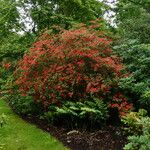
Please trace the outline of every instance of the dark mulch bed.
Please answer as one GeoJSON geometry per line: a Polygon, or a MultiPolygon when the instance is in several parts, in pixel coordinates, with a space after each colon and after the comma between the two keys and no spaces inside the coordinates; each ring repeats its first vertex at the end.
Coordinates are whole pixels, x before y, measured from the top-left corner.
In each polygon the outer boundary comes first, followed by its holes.
{"type": "Polygon", "coordinates": [[[100,130],[93,131],[75,130],[71,130],[61,127],[57,127],[52,125],[48,125],[48,123],[47,122],[34,117],[29,117],[23,116],[22,118],[26,120],[28,122],[35,124],[40,128],[48,132],[53,136],[55,137],[60,141],[67,147],[68,147],[72,150],[122,150],[126,142],[127,141],[125,136],[123,136],[123,134],[120,128],[121,127],[109,126],[108,126],[100,130]]]}

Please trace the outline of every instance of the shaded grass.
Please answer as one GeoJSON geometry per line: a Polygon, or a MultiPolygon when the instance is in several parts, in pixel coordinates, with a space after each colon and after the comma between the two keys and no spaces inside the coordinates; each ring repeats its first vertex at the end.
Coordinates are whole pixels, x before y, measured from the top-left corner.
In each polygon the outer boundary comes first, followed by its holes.
{"type": "Polygon", "coordinates": [[[28,123],[27,123],[20,118],[12,112],[12,110],[7,105],[5,101],[0,99],[0,116],[3,112],[7,117],[7,124],[2,127],[2,129],[0,126],[0,150],[67,150],[67,148],[66,148],[54,138],[47,133],[39,129],[35,126],[28,123]]]}

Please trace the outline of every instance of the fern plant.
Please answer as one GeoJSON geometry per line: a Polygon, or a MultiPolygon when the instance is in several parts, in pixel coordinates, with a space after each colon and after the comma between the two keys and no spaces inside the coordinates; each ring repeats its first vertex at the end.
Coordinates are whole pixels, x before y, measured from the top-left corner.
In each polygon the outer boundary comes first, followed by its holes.
{"type": "Polygon", "coordinates": [[[102,100],[96,99],[95,99],[91,101],[86,101],[74,102],[66,101],[68,102],[64,103],[62,107],[60,108],[56,106],[56,107],[53,106],[49,108],[49,111],[44,114],[45,118],[50,122],[54,122],[61,119],[63,121],[68,121],[66,122],[73,125],[71,126],[77,125],[75,126],[85,125],[86,127],[87,121],[90,126],[91,126],[94,124],[101,126],[105,123],[108,117],[108,112],[107,107],[102,100]]]}

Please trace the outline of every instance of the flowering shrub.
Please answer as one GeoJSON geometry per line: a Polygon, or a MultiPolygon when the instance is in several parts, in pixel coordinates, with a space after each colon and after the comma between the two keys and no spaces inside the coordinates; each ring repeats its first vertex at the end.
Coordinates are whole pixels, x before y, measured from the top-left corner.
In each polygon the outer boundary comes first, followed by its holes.
{"type": "Polygon", "coordinates": [[[129,110],[133,107],[131,106],[133,105],[128,103],[126,98],[125,98],[123,94],[119,93],[117,93],[113,96],[112,100],[110,104],[110,108],[117,108],[118,109],[121,116],[123,116],[127,113],[125,112],[129,112],[127,111],[129,110]]]}
{"type": "Polygon", "coordinates": [[[107,103],[109,107],[113,107],[117,103],[116,107],[118,107],[120,112],[124,111],[130,106],[125,98],[121,97],[117,97],[116,92],[118,79],[124,76],[122,72],[123,66],[117,56],[113,55],[110,48],[110,44],[111,40],[106,36],[104,31],[101,31],[96,23],[92,22],[90,27],[83,24],[78,28],[70,30],[64,30],[57,28],[54,30],[59,32],[56,34],[49,34],[46,32],[41,36],[37,42],[32,45],[34,46],[30,48],[29,53],[25,54],[22,60],[18,64],[18,68],[15,72],[16,81],[15,82],[18,87],[20,92],[24,95],[28,94],[33,96],[35,102],[41,102],[45,108],[51,104],[57,104],[59,107],[65,100],[78,101],[81,99],[87,99],[91,97],[95,97],[103,100],[107,103]]]}
{"type": "Polygon", "coordinates": [[[5,69],[9,69],[11,66],[11,64],[10,63],[7,63],[3,64],[3,66],[5,69]]]}

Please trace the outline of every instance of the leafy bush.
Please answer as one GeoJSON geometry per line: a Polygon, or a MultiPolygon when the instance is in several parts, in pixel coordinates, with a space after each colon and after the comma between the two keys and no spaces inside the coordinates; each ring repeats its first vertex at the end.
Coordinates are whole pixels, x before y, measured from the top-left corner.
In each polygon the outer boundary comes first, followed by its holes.
{"type": "Polygon", "coordinates": [[[117,107],[121,113],[131,108],[131,106],[124,97],[119,91],[118,84],[118,80],[125,75],[122,71],[123,67],[118,57],[112,54],[110,47],[111,40],[107,37],[105,32],[101,28],[97,22],[91,22],[91,26],[87,26],[83,24],[70,30],[64,30],[57,27],[54,28],[55,34],[50,31],[45,32],[33,46],[29,51],[18,64],[18,68],[15,72],[15,76],[16,80],[15,83],[18,88],[19,86],[19,92],[23,94],[31,95],[36,103],[41,102],[46,109],[50,105],[55,104],[60,107],[64,101],[70,101],[77,102],[81,99],[88,99],[93,96],[100,99],[104,100],[108,107],[117,107]]]}
{"type": "Polygon", "coordinates": [[[123,60],[126,65],[129,72],[133,74],[132,75],[126,78],[122,79],[120,83],[120,87],[124,89],[128,94],[130,98],[132,98],[133,103],[135,104],[136,108],[143,108],[147,110],[149,113],[149,104],[150,98],[148,95],[148,94],[150,90],[150,77],[149,79],[150,73],[149,69],[150,59],[150,45],[148,44],[139,44],[139,42],[134,40],[128,40],[119,46],[115,46],[114,48],[117,52],[123,59],[123,60]]]}
{"type": "Polygon", "coordinates": [[[139,112],[131,112],[122,117],[121,121],[123,122],[125,126],[124,129],[126,132],[128,134],[133,135],[131,134],[137,135],[141,133],[142,133],[143,124],[142,126],[141,121],[142,119],[143,121],[143,118],[147,115],[147,111],[143,109],[140,109],[139,112]]]}
{"type": "Polygon", "coordinates": [[[150,113],[149,109],[150,103],[150,90],[145,90],[142,95],[141,98],[141,99],[140,103],[143,108],[144,108],[150,113]]]}
{"type": "Polygon", "coordinates": [[[141,131],[143,131],[138,135],[134,134],[134,135],[128,137],[128,141],[130,142],[126,145],[125,144],[124,150],[149,150],[150,146],[150,118],[148,117],[141,117],[138,121],[137,123],[136,121],[136,125],[141,127],[141,131]]]}
{"type": "Polygon", "coordinates": [[[1,74],[0,83],[0,90],[4,89],[5,88],[5,84],[7,79],[12,73],[12,68],[11,63],[5,60],[6,61],[1,62],[0,65],[0,76],[1,74]]]}
{"type": "MultiPolygon", "coordinates": [[[[9,29],[5,31],[6,30],[1,27],[2,30],[0,31],[4,32],[4,34],[1,34],[0,45],[0,77],[1,75],[0,88],[8,88],[7,87],[7,86],[5,87],[5,84],[8,78],[12,75],[14,70],[15,70],[16,64],[16,63],[19,59],[23,57],[24,52],[30,47],[33,42],[35,38],[35,36],[34,35],[29,33],[27,34],[21,35],[11,31],[9,29]]],[[[7,3],[4,5],[8,5],[7,2],[3,2],[1,3],[7,3]]],[[[4,23],[5,24],[7,21],[4,23]]],[[[12,19],[14,19],[13,17],[12,19]]],[[[14,30],[14,27],[13,28],[14,30]]]]}
{"type": "Polygon", "coordinates": [[[37,115],[35,116],[41,115],[43,111],[43,106],[42,108],[40,104],[35,104],[32,97],[31,96],[23,95],[18,95],[20,94],[16,95],[15,94],[13,95],[10,96],[10,94],[7,99],[9,100],[9,103],[10,105],[17,114],[26,115],[37,115]]]}
{"type": "Polygon", "coordinates": [[[49,111],[44,114],[44,118],[50,122],[51,123],[55,123],[60,122],[60,120],[64,122],[65,121],[67,125],[71,125],[73,127],[80,127],[81,125],[85,127],[92,126],[96,124],[96,126],[100,126],[99,127],[105,124],[107,119],[108,119],[108,111],[107,107],[102,100],[96,99],[92,100],[94,101],[88,101],[90,100],[84,101],[86,100],[74,103],[76,102],[70,102],[68,101],[63,104],[61,108],[60,108],[56,106],[49,106],[49,111]],[[84,119],[84,124],[83,122],[84,119]]]}

